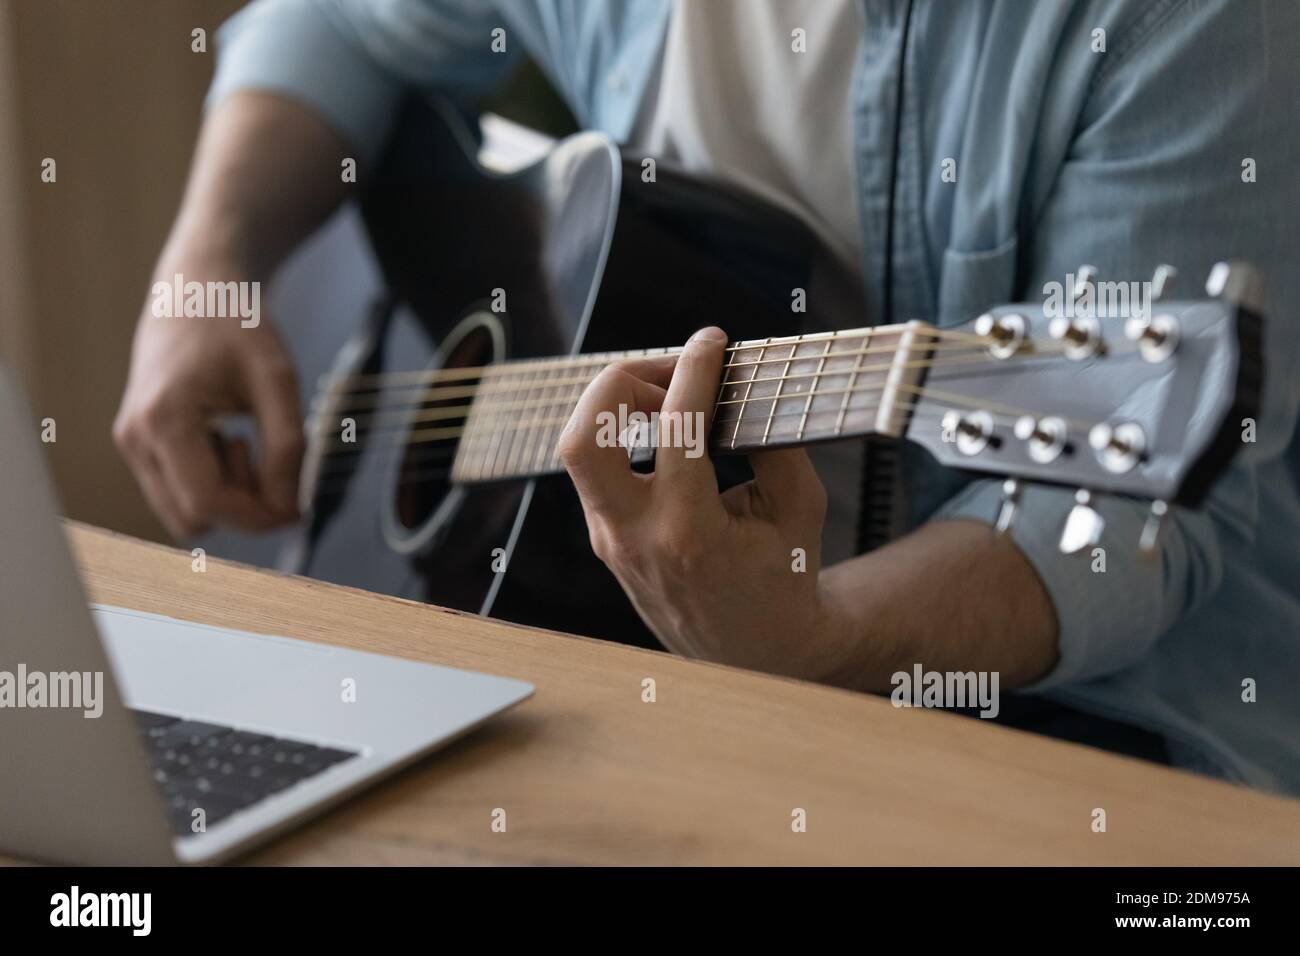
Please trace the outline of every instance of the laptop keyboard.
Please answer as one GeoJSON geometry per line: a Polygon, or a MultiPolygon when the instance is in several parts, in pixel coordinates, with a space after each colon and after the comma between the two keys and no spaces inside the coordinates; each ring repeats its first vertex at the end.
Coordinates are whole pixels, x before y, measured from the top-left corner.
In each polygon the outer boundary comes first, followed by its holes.
{"type": "Polygon", "coordinates": [[[194,810],[202,808],[206,827],[358,755],[355,751],[340,750],[227,727],[139,710],[132,710],[144,741],[154,777],[164,795],[168,819],[175,834],[187,836],[196,832],[194,810]]]}

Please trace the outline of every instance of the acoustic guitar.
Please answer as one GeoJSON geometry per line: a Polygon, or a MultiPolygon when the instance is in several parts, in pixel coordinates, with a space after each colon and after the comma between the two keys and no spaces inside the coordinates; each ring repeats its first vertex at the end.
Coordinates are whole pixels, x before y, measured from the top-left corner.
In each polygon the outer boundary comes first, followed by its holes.
{"type": "Polygon", "coordinates": [[[1040,303],[1003,303],[953,328],[917,321],[852,329],[866,313],[860,288],[797,218],[736,188],[691,178],[659,162],[653,171],[597,133],[570,135],[518,174],[502,175],[479,166],[473,127],[443,103],[410,106],[363,198],[363,216],[389,290],[337,358],[312,406],[300,500],[306,518],[282,565],[293,571],[524,623],[657,647],[610,574],[591,552],[580,507],[557,456],[556,441],[583,388],[609,363],[627,356],[668,353],[702,324],[717,324],[732,335],[707,438],[722,488],[751,477],[743,455],[762,449],[877,436],[914,444],[951,469],[1003,476],[1005,496],[996,527],[1008,528],[1024,481],[1077,487],[1075,507],[1061,517],[1063,550],[1086,551],[1105,535],[1090,496],[1104,492],[1149,499],[1153,515],[1142,540],[1114,545],[1152,549],[1170,507],[1194,507],[1240,445],[1241,422],[1257,412],[1261,376],[1259,279],[1247,265],[1218,265],[1201,299],[1170,299],[1162,266],[1153,308],[1116,313],[1087,305],[1091,270],[1078,269],[1080,299],[1065,310],[1040,303]]]}

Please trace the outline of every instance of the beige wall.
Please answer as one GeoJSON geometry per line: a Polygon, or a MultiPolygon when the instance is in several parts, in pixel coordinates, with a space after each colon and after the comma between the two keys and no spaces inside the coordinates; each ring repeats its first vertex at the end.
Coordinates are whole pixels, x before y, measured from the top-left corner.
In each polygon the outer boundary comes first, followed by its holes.
{"type": "Polygon", "coordinates": [[[37,417],[55,417],[58,441],[49,449],[66,514],[86,521],[147,536],[162,536],[112,445],[109,430],[126,371],[132,329],[146,293],[149,273],[179,199],[214,55],[213,35],[220,22],[241,4],[237,0],[0,0],[0,350],[26,381],[37,417]],[[57,183],[44,185],[39,177],[44,156],[57,160],[57,183]],[[208,53],[191,52],[191,30],[207,29],[208,53]]]}

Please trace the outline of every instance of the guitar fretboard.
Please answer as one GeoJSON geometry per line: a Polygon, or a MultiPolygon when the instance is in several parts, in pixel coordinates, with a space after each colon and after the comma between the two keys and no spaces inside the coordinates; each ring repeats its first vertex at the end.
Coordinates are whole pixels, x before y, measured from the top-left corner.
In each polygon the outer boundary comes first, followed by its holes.
{"type": "MultiPolygon", "coordinates": [[[[909,388],[918,385],[933,341],[922,322],[899,325],[732,343],[727,351],[719,391],[707,428],[710,454],[738,453],[876,433],[901,436],[912,403],[909,388]]],[[[509,362],[488,368],[479,382],[457,450],[451,477],[461,483],[545,475],[562,471],[557,449],[559,436],[587,385],[608,365],[623,359],[678,353],[681,349],[658,349],[509,362]]]]}

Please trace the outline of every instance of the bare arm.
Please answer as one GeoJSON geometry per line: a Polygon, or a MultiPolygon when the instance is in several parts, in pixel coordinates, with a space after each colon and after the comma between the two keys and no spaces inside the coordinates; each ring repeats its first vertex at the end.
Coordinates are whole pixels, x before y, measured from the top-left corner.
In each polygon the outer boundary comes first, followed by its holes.
{"type": "MultiPolygon", "coordinates": [[[[143,308],[133,344],[130,373],[113,434],[151,505],[175,538],[190,536],[217,522],[258,530],[293,519],[303,441],[296,375],[282,343],[269,322],[247,327],[236,319],[156,315],[152,295],[143,308]],[[215,415],[251,411],[260,429],[261,458],[255,464],[244,442],[220,443],[211,427],[215,415]]],[[[177,273],[187,282],[264,282],[283,258],[339,205],[347,190],[340,174],[340,160],[349,153],[346,142],[314,113],[293,101],[270,94],[243,92],[224,99],[203,125],[182,206],[155,269],[154,280],[170,283],[177,273]]]]}
{"type": "Polygon", "coordinates": [[[238,260],[256,277],[266,277],[293,247],[311,232],[338,206],[347,193],[339,171],[342,158],[354,154],[340,135],[311,110],[290,99],[263,92],[239,92],[220,103],[202,127],[181,207],[161,260],[205,253],[238,260]]]}
{"type": "Polygon", "coordinates": [[[830,682],[871,691],[888,691],[891,673],[910,670],[917,662],[934,671],[998,671],[1004,688],[1022,687],[1048,674],[1057,660],[1057,623],[1052,602],[1029,561],[1009,538],[995,536],[989,526],[968,519],[932,522],[878,550],[829,567],[821,573],[822,588],[847,628],[842,637],[848,669],[821,676],[830,682]]]}

